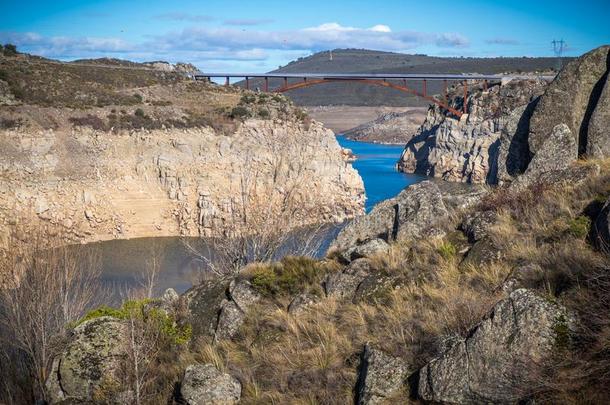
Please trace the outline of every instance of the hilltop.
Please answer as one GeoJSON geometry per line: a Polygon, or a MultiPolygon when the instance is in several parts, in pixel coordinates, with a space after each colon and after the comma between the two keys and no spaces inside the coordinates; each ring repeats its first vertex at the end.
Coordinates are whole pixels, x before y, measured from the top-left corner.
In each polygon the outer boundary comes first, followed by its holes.
{"type": "MultiPolygon", "coordinates": [[[[272,73],[450,73],[469,73],[492,74],[507,72],[553,72],[557,65],[557,58],[535,57],[508,57],[486,58],[458,57],[436,57],[418,54],[407,54],[360,49],[338,49],[332,51],[332,61],[328,51],[320,52],[291,62],[285,66],[275,69],[272,73]]],[[[399,106],[426,106],[427,102],[398,91],[374,86],[349,83],[331,83],[292,91],[287,94],[296,104],[309,106],[322,105],[361,105],[374,106],[378,105],[399,106]]],[[[441,83],[429,83],[428,90],[432,93],[441,93],[441,83]]],[[[281,86],[281,80],[270,80],[270,87],[281,86]]],[[[253,80],[251,86],[263,87],[262,82],[253,80]]],[[[412,83],[413,88],[419,88],[422,83],[412,83]]]]}

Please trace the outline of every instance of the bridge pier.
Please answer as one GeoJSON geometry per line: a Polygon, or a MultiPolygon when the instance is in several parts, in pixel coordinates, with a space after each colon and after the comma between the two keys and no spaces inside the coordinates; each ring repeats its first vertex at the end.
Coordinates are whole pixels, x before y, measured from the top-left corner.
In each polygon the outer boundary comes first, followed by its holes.
{"type": "Polygon", "coordinates": [[[264,91],[267,92],[269,91],[269,78],[267,77],[264,78],[265,83],[264,87],[264,91]]]}
{"type": "Polygon", "coordinates": [[[246,87],[246,88],[248,91],[250,87],[249,84],[249,78],[247,77],[245,77],[246,87]]]}

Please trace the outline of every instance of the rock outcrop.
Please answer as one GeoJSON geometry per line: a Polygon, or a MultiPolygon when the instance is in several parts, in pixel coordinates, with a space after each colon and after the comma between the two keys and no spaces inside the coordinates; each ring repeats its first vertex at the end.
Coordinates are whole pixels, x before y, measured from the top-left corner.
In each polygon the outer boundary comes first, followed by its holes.
{"type": "Polygon", "coordinates": [[[571,318],[564,308],[526,289],[519,289],[512,292],[508,298],[497,303],[488,317],[473,329],[465,340],[460,341],[439,357],[431,361],[419,371],[418,396],[425,401],[462,404],[479,403],[514,403],[527,398],[530,390],[534,383],[538,373],[549,361],[554,349],[566,344],[570,338],[571,318]]]}
{"type": "Polygon", "coordinates": [[[408,365],[404,360],[390,356],[379,350],[372,348],[367,344],[364,350],[360,366],[357,390],[357,399],[356,403],[359,405],[370,405],[391,403],[401,391],[406,392],[406,382],[409,371],[408,365]]]}
{"type": "Polygon", "coordinates": [[[567,64],[550,85],[533,112],[530,123],[529,144],[531,153],[535,155],[543,149],[548,137],[557,125],[562,124],[567,125],[578,148],[579,154],[585,154],[591,157],[605,157],[610,149],[610,137],[608,131],[610,124],[608,110],[608,94],[608,73],[610,69],[610,46],[602,46],[591,51],[567,64]]]}
{"type": "Polygon", "coordinates": [[[188,317],[195,336],[204,336],[212,338],[216,341],[231,338],[237,333],[244,320],[248,311],[261,297],[253,288],[249,281],[241,279],[225,280],[214,279],[205,281],[189,290],[183,295],[188,311],[188,317]]]}
{"type": "Polygon", "coordinates": [[[60,227],[71,240],[83,242],[120,238],[171,236],[206,236],[219,234],[238,208],[240,191],[245,175],[254,189],[263,195],[249,197],[263,199],[272,187],[277,194],[298,184],[292,195],[311,215],[299,219],[303,224],[314,222],[339,222],[363,212],[364,190],[361,178],[346,160],[332,132],[315,122],[308,126],[295,121],[263,120],[252,119],[244,122],[230,137],[210,128],[122,131],[118,133],[99,131],[87,127],[33,132],[26,128],[1,131],[0,138],[0,229],[5,233],[14,227],[15,221],[24,223],[38,221],[60,227]]]}
{"type": "Polygon", "coordinates": [[[75,328],[67,346],[58,357],[54,359],[51,372],[46,384],[51,403],[59,403],[65,401],[72,403],[89,403],[95,400],[110,403],[117,403],[120,393],[126,389],[121,387],[120,372],[121,362],[126,355],[124,341],[126,334],[126,326],[120,321],[110,317],[100,317],[83,323],[75,328]]]}
{"type": "Polygon", "coordinates": [[[438,233],[437,224],[448,216],[448,211],[443,200],[443,197],[437,185],[431,181],[425,181],[406,188],[395,197],[384,201],[376,205],[370,213],[365,216],[357,217],[341,231],[328,249],[344,252],[344,256],[351,258],[351,254],[357,250],[359,246],[364,245],[373,240],[380,239],[386,242],[414,238],[423,238],[438,233]]]}
{"type": "Polygon", "coordinates": [[[196,364],[187,367],[180,387],[180,395],[187,405],[230,405],[239,402],[241,395],[241,383],[235,378],[229,374],[219,371],[216,367],[211,364],[196,364]]]}
{"type": "MultiPolygon", "coordinates": [[[[425,121],[415,136],[407,144],[397,164],[398,169],[405,172],[425,174],[451,181],[477,183],[497,183],[513,177],[523,171],[529,161],[529,153],[527,149],[527,140],[529,115],[546,86],[545,82],[537,79],[513,81],[501,86],[493,86],[486,91],[474,88],[468,100],[468,114],[459,119],[447,114],[441,107],[434,105],[430,107],[425,121]]],[[[463,102],[459,86],[451,102],[457,107],[463,102]]]]}
{"type": "Polygon", "coordinates": [[[363,124],[344,132],[343,135],[349,139],[367,142],[390,144],[403,144],[409,142],[417,132],[425,117],[425,109],[416,108],[412,108],[404,112],[392,112],[383,114],[374,120],[363,124]]]}

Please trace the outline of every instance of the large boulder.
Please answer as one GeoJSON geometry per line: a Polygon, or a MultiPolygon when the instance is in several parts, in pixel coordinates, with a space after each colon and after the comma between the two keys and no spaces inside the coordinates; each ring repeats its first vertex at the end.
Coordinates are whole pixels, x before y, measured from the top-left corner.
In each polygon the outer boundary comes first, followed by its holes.
{"type": "Polygon", "coordinates": [[[589,153],[596,157],[606,156],[610,141],[607,136],[608,118],[608,104],[604,105],[599,103],[602,92],[606,84],[610,67],[610,46],[605,45],[595,49],[568,63],[549,86],[534,110],[530,122],[529,145],[530,152],[535,155],[541,151],[548,137],[558,124],[567,124],[580,154],[589,153]],[[597,109],[599,104],[595,125],[591,126],[591,119],[597,109]]]}
{"type": "Polygon", "coordinates": [[[397,396],[401,393],[406,394],[407,380],[409,369],[408,364],[402,359],[393,357],[379,350],[371,348],[367,343],[363,353],[359,373],[357,388],[357,405],[363,405],[386,404],[398,400],[397,396]]]}
{"type": "Polygon", "coordinates": [[[536,153],[529,164],[524,174],[518,178],[515,184],[515,187],[529,185],[540,181],[550,173],[559,172],[563,173],[568,171],[572,163],[578,159],[578,145],[567,124],[559,124],[554,127],[536,153]]]}
{"type": "Polygon", "coordinates": [[[214,337],[215,340],[230,339],[236,335],[244,321],[249,310],[254,304],[260,300],[261,296],[254,289],[249,281],[242,279],[231,281],[228,291],[229,297],[222,302],[214,337]]]}
{"type": "Polygon", "coordinates": [[[610,197],[604,204],[602,209],[598,215],[593,225],[594,229],[595,240],[597,245],[599,249],[608,254],[610,254],[610,197]]]}
{"type": "Polygon", "coordinates": [[[241,384],[237,379],[226,373],[221,372],[211,364],[199,364],[195,365],[191,365],[186,368],[180,389],[180,394],[187,405],[228,405],[237,403],[241,396],[241,384]]]}
{"type": "Polygon", "coordinates": [[[439,357],[431,361],[419,371],[418,386],[418,396],[425,401],[462,404],[481,403],[514,403],[527,397],[542,367],[548,366],[554,351],[562,349],[569,341],[573,322],[565,308],[526,289],[517,289],[510,294],[508,298],[497,303],[489,315],[471,331],[466,339],[461,340],[439,357]]]}
{"type": "Polygon", "coordinates": [[[114,403],[119,402],[120,391],[125,391],[121,387],[120,371],[121,363],[126,355],[125,348],[123,343],[126,336],[126,327],[124,323],[114,318],[108,317],[100,317],[83,323],[75,328],[67,346],[53,361],[52,370],[46,383],[51,403],[58,403],[64,401],[75,403],[88,403],[94,401],[105,401],[105,403],[114,403]]]}
{"type": "Polygon", "coordinates": [[[376,205],[370,213],[364,216],[358,217],[348,224],[338,235],[331,245],[330,250],[342,251],[365,244],[374,239],[381,239],[387,242],[412,238],[422,238],[429,236],[437,231],[435,227],[439,222],[448,217],[448,213],[440,191],[437,185],[431,181],[425,181],[407,187],[395,197],[384,201],[376,205]]]}
{"type": "Polygon", "coordinates": [[[610,156],[610,80],[608,80],[608,71],[610,71],[610,52],[609,55],[606,77],[599,81],[604,84],[599,99],[592,113],[587,134],[587,148],[586,155],[592,157],[605,157],[610,156]]]}
{"type": "Polygon", "coordinates": [[[189,290],[183,295],[188,311],[188,320],[192,327],[194,336],[206,336],[211,337],[215,336],[218,323],[219,314],[224,302],[227,298],[228,287],[230,282],[226,280],[210,279],[212,280],[206,280],[189,290]]]}
{"type": "Polygon", "coordinates": [[[324,289],[327,296],[342,299],[352,300],[360,284],[371,274],[373,270],[368,260],[363,258],[352,261],[342,272],[329,273],[324,282],[324,289]]]}

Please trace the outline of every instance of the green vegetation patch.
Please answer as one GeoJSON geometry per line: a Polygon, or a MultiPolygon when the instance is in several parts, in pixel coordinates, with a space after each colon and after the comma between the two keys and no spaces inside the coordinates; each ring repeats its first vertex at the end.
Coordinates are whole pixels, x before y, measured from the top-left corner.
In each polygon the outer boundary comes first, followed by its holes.
{"type": "Polygon", "coordinates": [[[567,232],[574,237],[579,239],[583,239],[589,234],[591,225],[591,219],[586,216],[579,216],[574,218],[569,221],[568,228],[567,232]]]}
{"type": "Polygon", "coordinates": [[[302,292],[308,289],[319,289],[319,284],[326,271],[320,263],[310,258],[302,257],[289,257],[282,258],[281,262],[263,265],[260,265],[254,268],[251,273],[251,282],[254,288],[261,294],[268,297],[289,296],[302,292]]]}
{"type": "Polygon", "coordinates": [[[87,321],[102,317],[107,316],[123,320],[134,318],[142,320],[149,324],[155,325],[165,337],[175,344],[182,344],[186,343],[191,339],[192,333],[192,329],[190,325],[179,325],[176,321],[174,317],[163,310],[154,306],[156,301],[151,299],[144,299],[140,300],[129,300],[124,302],[120,308],[114,308],[107,306],[102,306],[90,311],[82,318],[73,325],[75,327],[87,321]]]}

